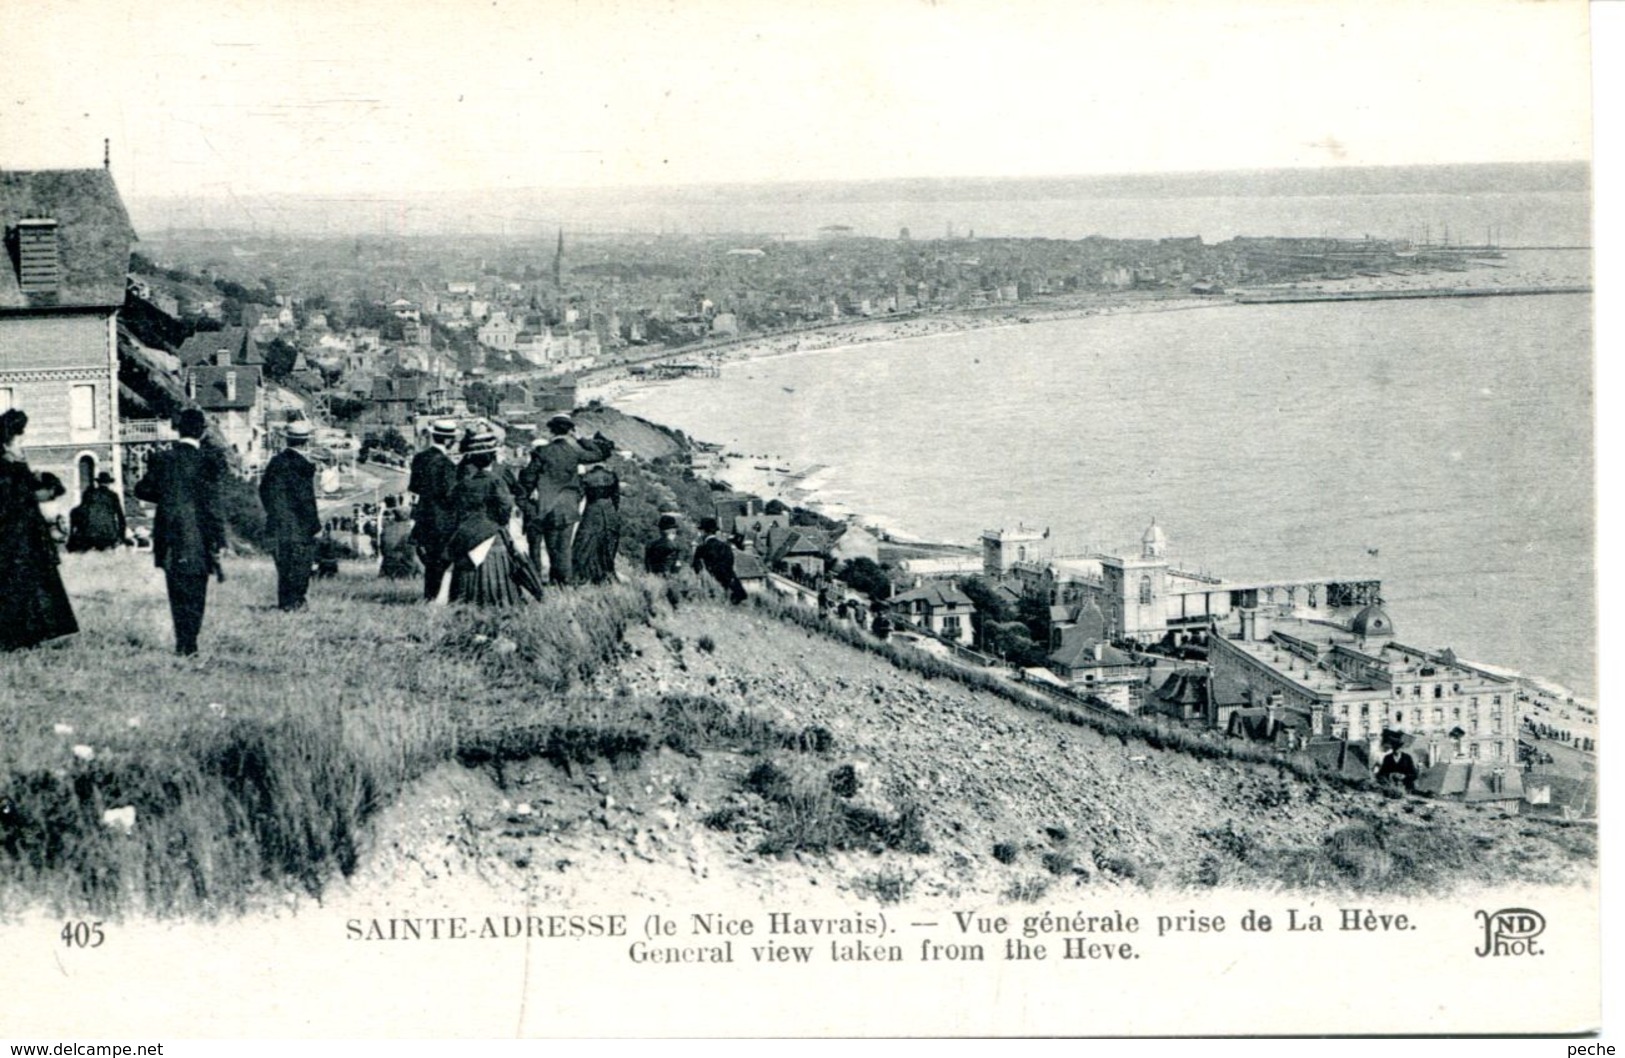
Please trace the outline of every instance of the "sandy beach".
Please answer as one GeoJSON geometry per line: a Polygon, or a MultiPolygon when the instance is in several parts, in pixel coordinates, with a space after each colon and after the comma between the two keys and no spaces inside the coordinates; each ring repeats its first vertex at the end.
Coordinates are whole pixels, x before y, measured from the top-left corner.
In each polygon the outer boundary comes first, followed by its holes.
{"type": "MultiPolygon", "coordinates": [[[[855,319],[721,343],[708,343],[680,348],[646,363],[671,360],[720,364],[920,338],[991,328],[1086,317],[1191,310],[1235,305],[1235,295],[1287,292],[1332,294],[1429,290],[1506,291],[1584,286],[1591,284],[1589,252],[1512,251],[1501,260],[1476,260],[1463,270],[1395,270],[1373,275],[1232,288],[1220,295],[1198,295],[1169,291],[1126,291],[1050,296],[1041,300],[910,315],[855,319]]],[[[632,375],[629,367],[614,367],[582,375],[578,399],[585,402],[596,399],[609,404],[660,382],[632,375]]],[[[748,477],[744,467],[732,471],[748,477]]]]}
{"type": "MultiPolygon", "coordinates": [[[[1467,270],[1405,271],[1229,289],[1224,295],[1197,295],[1167,291],[1125,291],[1054,296],[1035,301],[911,315],[855,319],[727,342],[688,346],[650,361],[673,360],[719,365],[1005,327],[1076,318],[1233,307],[1235,295],[1275,292],[1340,293],[1436,290],[1518,290],[1580,286],[1591,283],[1589,252],[1513,251],[1502,260],[1473,262],[1467,270]]],[[[796,467],[777,453],[722,452],[705,471],[737,490],[814,509],[839,519],[858,518],[856,511],[818,505],[816,467],[796,467]]],[[[614,406],[665,381],[632,375],[630,367],[614,367],[582,376],[577,398],[582,404],[595,400],[614,406]]]]}
{"type": "MultiPolygon", "coordinates": [[[[1017,304],[986,306],[933,313],[855,319],[728,342],[684,347],[656,360],[697,361],[715,365],[928,337],[991,328],[1103,315],[1189,310],[1234,304],[1229,298],[1160,292],[1122,292],[1118,293],[1071,295],[1017,304]]],[[[615,367],[582,376],[577,399],[584,403],[596,399],[608,404],[661,382],[631,375],[629,367],[615,367]]]]}

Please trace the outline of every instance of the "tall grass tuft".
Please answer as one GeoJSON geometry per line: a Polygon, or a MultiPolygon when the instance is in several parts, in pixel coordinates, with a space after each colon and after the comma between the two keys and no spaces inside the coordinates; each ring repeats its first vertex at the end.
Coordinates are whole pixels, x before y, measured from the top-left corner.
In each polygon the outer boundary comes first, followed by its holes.
{"type": "MultiPolygon", "coordinates": [[[[274,571],[267,560],[228,560],[226,583],[211,586],[199,660],[175,659],[161,575],[137,554],[66,556],[64,573],[83,631],[73,639],[5,657],[8,677],[0,687],[0,901],[113,914],[124,910],[206,914],[240,908],[264,886],[318,893],[331,877],[353,872],[365,847],[367,822],[404,784],[449,759],[530,754],[569,764],[602,758],[624,764],[667,737],[658,718],[612,713],[603,702],[572,699],[566,691],[621,656],[625,630],[669,608],[667,592],[693,593],[693,585],[636,580],[599,589],[555,592],[538,605],[501,612],[424,606],[411,585],[384,581],[362,566],[316,586],[309,610],[291,615],[274,610],[274,571]],[[103,813],[132,809],[133,827],[110,826],[103,813]]],[[[752,723],[724,716],[707,722],[748,734],[752,723]]]]}

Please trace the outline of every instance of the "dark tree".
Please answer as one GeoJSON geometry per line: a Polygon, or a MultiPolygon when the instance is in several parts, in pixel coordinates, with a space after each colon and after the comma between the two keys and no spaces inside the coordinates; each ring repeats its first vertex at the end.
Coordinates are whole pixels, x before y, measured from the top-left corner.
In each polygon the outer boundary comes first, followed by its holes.
{"type": "Polygon", "coordinates": [[[500,393],[496,388],[485,382],[472,382],[464,388],[464,397],[470,409],[480,415],[494,418],[498,413],[498,407],[500,400],[500,393]]]}
{"type": "Polygon", "coordinates": [[[341,396],[334,396],[329,399],[329,411],[335,420],[348,422],[353,421],[360,417],[368,406],[368,402],[362,400],[341,396]]]}
{"type": "Polygon", "coordinates": [[[264,349],[265,373],[272,380],[281,381],[291,373],[299,355],[299,351],[296,345],[279,336],[273,339],[264,349]]]}
{"type": "Polygon", "coordinates": [[[1004,622],[989,622],[985,627],[985,649],[1021,667],[1041,667],[1047,664],[1047,653],[1033,640],[1024,624],[1019,621],[1004,622]]]}
{"type": "Polygon", "coordinates": [[[1044,599],[1030,595],[1023,595],[1018,606],[1018,618],[1025,624],[1033,641],[1040,643],[1049,643],[1051,635],[1051,621],[1049,604],[1044,599]]]}
{"type": "Polygon", "coordinates": [[[891,583],[883,566],[866,557],[860,556],[848,562],[837,575],[839,579],[853,588],[876,599],[885,599],[891,595],[891,583]]]}

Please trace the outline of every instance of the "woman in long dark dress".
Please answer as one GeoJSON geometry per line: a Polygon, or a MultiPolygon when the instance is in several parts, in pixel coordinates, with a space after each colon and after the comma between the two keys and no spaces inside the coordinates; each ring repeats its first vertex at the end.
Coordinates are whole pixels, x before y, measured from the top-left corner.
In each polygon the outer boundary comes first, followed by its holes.
{"type": "Polygon", "coordinates": [[[602,466],[594,466],[581,475],[580,482],[586,502],[572,550],[572,566],[578,583],[606,583],[615,579],[615,558],[620,539],[621,523],[618,510],[620,496],[618,475],[602,466]]]}
{"type": "Polygon", "coordinates": [[[528,601],[514,578],[507,526],[514,507],[513,497],[496,468],[496,439],[494,434],[478,434],[470,438],[459,471],[459,479],[450,498],[457,517],[457,528],[447,546],[447,557],[451,563],[449,602],[488,606],[516,605],[528,601]]]}
{"type": "Polygon", "coordinates": [[[46,484],[32,473],[22,456],[20,439],[27,423],[27,415],[15,408],[0,415],[0,651],[25,648],[79,631],[58,567],[59,559],[49,525],[40,508],[40,491],[46,484]]]}

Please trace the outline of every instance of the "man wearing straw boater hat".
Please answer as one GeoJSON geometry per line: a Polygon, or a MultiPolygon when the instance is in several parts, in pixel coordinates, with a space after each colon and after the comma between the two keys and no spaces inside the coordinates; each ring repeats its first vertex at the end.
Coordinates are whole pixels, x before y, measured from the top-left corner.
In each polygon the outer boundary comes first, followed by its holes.
{"type": "Polygon", "coordinates": [[[599,434],[588,440],[579,440],[573,436],[575,426],[571,417],[560,414],[551,418],[547,424],[551,440],[537,439],[533,444],[530,462],[519,474],[526,533],[532,561],[539,567],[543,547],[548,556],[550,582],[564,586],[572,582],[572,535],[579,520],[583,494],[578,481],[578,469],[581,465],[601,462],[613,454],[613,442],[599,434]]]}
{"type": "Polygon", "coordinates": [[[456,420],[439,418],[431,424],[429,446],[414,456],[410,468],[408,488],[417,498],[414,516],[413,539],[424,569],[424,595],[429,601],[436,598],[449,564],[445,556],[446,545],[456,529],[457,519],[452,504],[452,492],[456,483],[456,465],[450,455],[458,429],[456,420]]]}
{"type": "Polygon", "coordinates": [[[273,543],[273,555],[277,572],[277,605],[284,611],[295,611],[305,607],[317,546],[317,537],[323,527],[317,513],[315,494],[316,467],[306,452],[313,432],[309,422],[300,421],[288,424],[285,432],[286,448],[268,462],[259,484],[259,495],[266,514],[266,530],[273,543]]]}

